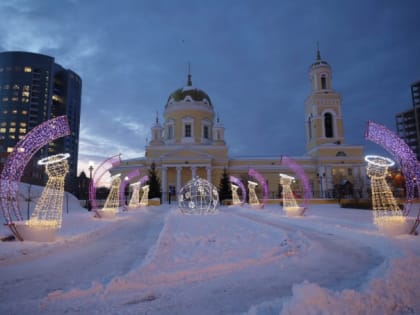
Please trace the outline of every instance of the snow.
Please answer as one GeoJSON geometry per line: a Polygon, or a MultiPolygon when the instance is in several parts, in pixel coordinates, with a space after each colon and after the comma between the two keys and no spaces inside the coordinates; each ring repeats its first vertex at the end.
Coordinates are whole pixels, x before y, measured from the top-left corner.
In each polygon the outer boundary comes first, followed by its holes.
{"type": "MultiPolygon", "coordinates": [[[[304,217],[287,217],[278,204],[259,208],[222,206],[217,213],[209,215],[183,215],[174,204],[143,208],[120,212],[115,219],[95,219],[93,214],[80,207],[78,200],[70,195],[63,214],[63,225],[54,242],[45,243],[12,241],[0,243],[0,302],[0,314],[237,314],[260,315],[283,314],[420,314],[420,242],[418,236],[404,235],[391,237],[380,233],[372,221],[372,212],[367,210],[343,209],[333,204],[311,205],[304,217]]],[[[0,227],[0,237],[11,234],[5,227],[0,227]]],[[[26,211],[26,202],[20,205],[26,211]]]]}

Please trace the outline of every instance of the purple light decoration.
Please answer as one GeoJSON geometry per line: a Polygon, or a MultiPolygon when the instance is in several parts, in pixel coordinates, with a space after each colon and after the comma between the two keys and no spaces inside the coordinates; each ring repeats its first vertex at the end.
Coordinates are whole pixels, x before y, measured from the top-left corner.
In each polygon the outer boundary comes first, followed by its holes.
{"type": "Polygon", "coordinates": [[[128,173],[122,181],[120,185],[119,191],[120,193],[120,206],[126,207],[125,206],[125,189],[126,187],[133,178],[140,176],[140,169],[135,169],[128,173]]]}
{"type": "Polygon", "coordinates": [[[230,182],[231,182],[239,186],[241,190],[242,194],[242,203],[243,205],[246,201],[246,195],[247,195],[245,187],[240,179],[236,177],[232,176],[230,176],[230,182]]]}
{"type": "Polygon", "coordinates": [[[263,188],[263,205],[265,205],[268,198],[268,188],[267,183],[264,177],[254,169],[249,169],[249,170],[248,174],[256,179],[260,184],[263,188]]]}
{"type": "Polygon", "coordinates": [[[66,116],[60,116],[49,120],[37,126],[28,132],[23,139],[18,142],[11,153],[9,154],[0,177],[0,206],[7,225],[11,224],[13,220],[23,221],[23,217],[20,210],[18,202],[18,188],[21,177],[27,164],[39,149],[46,145],[50,142],[65,136],[70,135],[70,127],[66,116]]]}
{"type": "Polygon", "coordinates": [[[96,189],[97,185],[101,179],[111,168],[119,166],[121,162],[121,157],[120,159],[121,154],[116,155],[112,156],[104,161],[98,166],[93,174],[92,178],[90,182],[89,191],[89,199],[92,206],[92,210],[95,212],[95,216],[99,218],[101,217],[99,213],[96,198],[96,189]]]}
{"type": "Polygon", "coordinates": [[[303,202],[301,206],[304,208],[304,212],[308,209],[309,203],[309,201],[312,197],[311,191],[308,178],[302,167],[299,165],[292,159],[286,156],[282,156],[281,159],[281,164],[286,166],[292,170],[297,176],[301,181],[303,186],[304,194],[303,202]]]}
{"type": "MultiPolygon", "coordinates": [[[[406,185],[407,199],[408,206],[404,209],[403,213],[406,217],[412,209],[416,185],[420,192],[420,170],[416,156],[406,143],[394,133],[383,125],[368,120],[365,138],[381,146],[393,156],[400,166],[405,178],[406,185]]],[[[415,233],[416,229],[420,222],[420,208],[416,221],[410,233],[415,233]]]]}
{"type": "Polygon", "coordinates": [[[144,175],[146,176],[141,177],[139,181],[140,185],[144,186],[143,185],[147,182],[150,180],[149,179],[148,175],[144,175]]]}

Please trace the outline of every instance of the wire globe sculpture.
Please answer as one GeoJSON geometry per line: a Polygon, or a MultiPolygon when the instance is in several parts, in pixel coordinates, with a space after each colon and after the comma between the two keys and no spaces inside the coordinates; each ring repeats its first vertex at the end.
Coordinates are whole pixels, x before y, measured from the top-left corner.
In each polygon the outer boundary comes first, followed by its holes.
{"type": "Polygon", "coordinates": [[[216,212],[219,201],[218,191],[217,191],[216,187],[207,180],[197,177],[190,181],[184,186],[181,189],[178,194],[178,203],[180,210],[184,214],[211,214],[216,212]]]}

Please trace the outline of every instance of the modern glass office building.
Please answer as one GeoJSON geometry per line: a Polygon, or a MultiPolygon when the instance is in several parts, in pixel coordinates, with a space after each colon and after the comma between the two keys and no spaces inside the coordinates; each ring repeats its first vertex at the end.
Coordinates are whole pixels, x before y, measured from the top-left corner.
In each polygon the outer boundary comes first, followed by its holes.
{"type": "Polygon", "coordinates": [[[78,146],[81,102],[82,79],[76,73],[57,64],[53,57],[35,53],[10,51],[12,52],[0,52],[0,171],[8,155],[14,147],[30,130],[46,120],[62,115],[67,115],[71,130],[71,135],[52,142],[40,150],[27,166],[21,181],[36,184],[43,184],[46,180],[43,168],[36,165],[38,159],[51,155],[65,152],[71,155],[69,162],[70,169],[66,182],[66,190],[73,191],[77,173],[78,146]]]}

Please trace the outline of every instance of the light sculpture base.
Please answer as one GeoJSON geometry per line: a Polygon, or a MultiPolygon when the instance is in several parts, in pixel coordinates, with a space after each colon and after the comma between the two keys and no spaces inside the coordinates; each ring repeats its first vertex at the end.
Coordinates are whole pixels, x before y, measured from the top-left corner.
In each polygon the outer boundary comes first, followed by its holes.
{"type": "Polygon", "coordinates": [[[98,210],[100,217],[106,219],[111,219],[116,217],[117,213],[118,212],[114,209],[101,209],[103,210],[98,210]]]}
{"type": "Polygon", "coordinates": [[[303,216],[306,208],[297,206],[295,207],[283,207],[284,212],[285,210],[286,215],[290,217],[294,217],[303,216]]]}
{"type": "Polygon", "coordinates": [[[44,224],[40,223],[35,225],[28,222],[30,221],[19,221],[13,223],[17,233],[22,239],[26,241],[45,242],[51,242],[55,240],[57,228],[55,225],[48,224],[44,224]]]}
{"type": "Polygon", "coordinates": [[[412,227],[415,221],[409,219],[404,216],[393,216],[391,217],[386,217],[375,219],[375,223],[377,226],[379,231],[387,236],[396,236],[400,235],[409,234],[412,227]]]}

